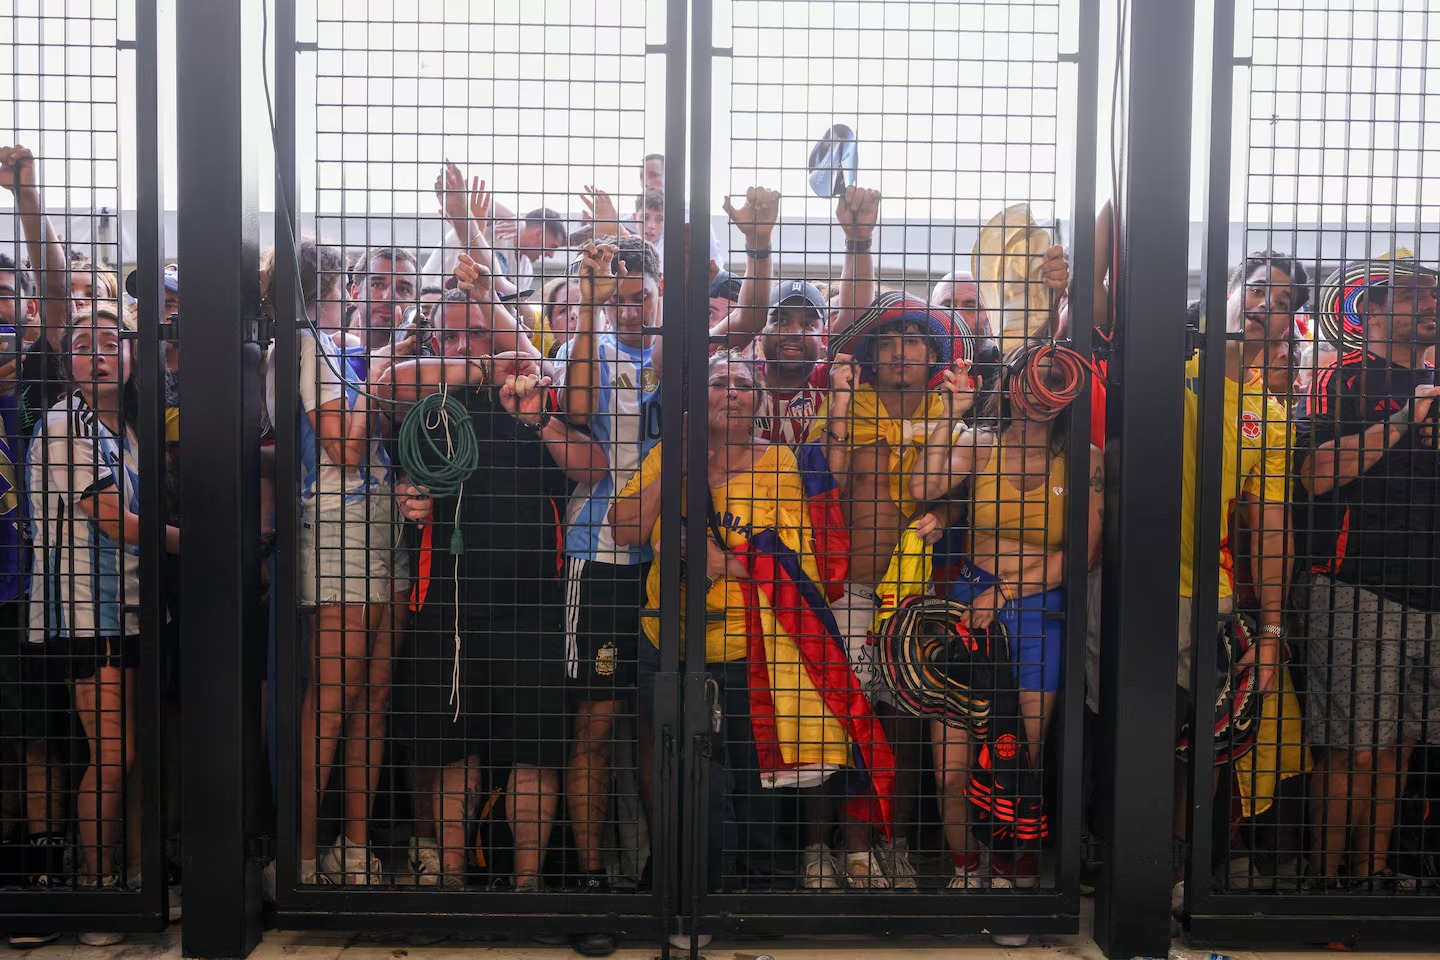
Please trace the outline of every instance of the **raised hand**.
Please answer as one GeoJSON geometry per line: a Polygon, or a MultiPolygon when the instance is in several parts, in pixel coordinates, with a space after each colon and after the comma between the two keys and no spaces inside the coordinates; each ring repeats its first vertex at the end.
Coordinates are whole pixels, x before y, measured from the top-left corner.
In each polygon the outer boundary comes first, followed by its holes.
{"type": "Polygon", "coordinates": [[[532,374],[508,375],[499,391],[503,408],[522,423],[531,426],[538,425],[543,416],[546,397],[546,389],[552,383],[551,378],[542,376],[538,377],[532,374]]]}
{"type": "Polygon", "coordinates": [[[943,373],[943,381],[940,386],[940,393],[947,417],[953,421],[958,421],[973,408],[979,384],[979,378],[971,378],[970,373],[971,363],[961,358],[956,358],[943,373]]]}
{"type": "Polygon", "coordinates": [[[465,178],[456,165],[447,160],[440,173],[435,180],[434,191],[441,210],[445,218],[450,221],[462,221],[468,217],[467,196],[465,178]]]}
{"type": "Polygon", "coordinates": [[[493,194],[487,190],[486,182],[478,177],[473,178],[469,204],[469,214],[476,227],[483,231],[487,229],[487,225],[490,219],[493,206],[493,194]]]}
{"type": "Polygon", "coordinates": [[[454,273],[458,289],[466,293],[470,299],[479,302],[488,302],[493,299],[491,281],[492,274],[489,268],[477,262],[467,254],[460,254],[454,273]]]}
{"type": "Polygon", "coordinates": [[[596,236],[611,236],[618,235],[620,228],[620,217],[610,195],[597,187],[586,184],[580,198],[583,206],[582,217],[583,221],[593,223],[596,236]]]}
{"type": "Polygon", "coordinates": [[[1047,249],[1043,255],[1041,267],[1041,279],[1044,286],[1059,293],[1067,292],[1070,277],[1068,265],[1063,247],[1057,244],[1047,249]]]}
{"type": "Polygon", "coordinates": [[[581,295],[581,304],[597,307],[608,302],[616,293],[620,280],[630,275],[624,260],[619,261],[618,273],[614,272],[617,248],[609,244],[598,244],[591,242],[584,246],[578,272],[581,295]]]}
{"type": "Polygon", "coordinates": [[[780,197],[779,191],[757,186],[747,189],[744,204],[738,209],[734,208],[730,195],[724,198],[723,207],[732,222],[745,239],[748,248],[758,250],[769,248],[773,232],[777,222],[780,197]]]}
{"type": "Polygon", "coordinates": [[[859,366],[850,354],[838,354],[829,364],[829,386],[830,392],[829,417],[835,419],[844,417],[847,413],[860,377],[859,366]]]}
{"type": "Polygon", "coordinates": [[[35,159],[32,152],[24,146],[16,145],[0,147],[0,184],[14,195],[23,189],[35,189],[35,159]]]}
{"type": "Polygon", "coordinates": [[[881,196],[878,190],[852,186],[838,199],[836,217],[848,241],[863,241],[871,239],[878,220],[881,196]]]}

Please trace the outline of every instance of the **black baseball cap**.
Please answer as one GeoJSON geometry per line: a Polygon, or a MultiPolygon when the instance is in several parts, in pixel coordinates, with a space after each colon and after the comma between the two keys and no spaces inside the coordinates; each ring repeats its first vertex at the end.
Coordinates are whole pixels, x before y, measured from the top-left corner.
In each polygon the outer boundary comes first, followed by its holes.
{"type": "Polygon", "coordinates": [[[792,279],[779,281],[774,286],[769,306],[771,310],[782,305],[801,303],[817,310],[822,321],[828,317],[828,305],[824,297],[814,284],[801,280],[792,279]]]}
{"type": "Polygon", "coordinates": [[[732,302],[738,302],[743,279],[730,272],[722,270],[716,276],[710,286],[708,294],[710,298],[718,298],[722,297],[732,302]]]}

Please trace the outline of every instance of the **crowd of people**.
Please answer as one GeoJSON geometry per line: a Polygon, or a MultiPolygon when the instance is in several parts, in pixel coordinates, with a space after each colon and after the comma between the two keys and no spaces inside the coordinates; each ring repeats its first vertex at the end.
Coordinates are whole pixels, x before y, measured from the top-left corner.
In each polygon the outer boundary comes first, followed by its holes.
{"type": "MultiPolygon", "coordinates": [[[[879,192],[851,185],[835,202],[844,258],[834,282],[786,277],[775,243],[781,197],[760,185],[724,207],[743,244],[744,275],[729,272],[713,233],[708,318],[707,407],[662,413],[662,381],[686,366],[664,356],[664,157],[646,156],[633,215],[587,185],[578,229],[544,206],[517,217],[449,162],[434,184],[446,237],[430,255],[393,246],[349,253],[318,238],[297,241],[296,370],[265,361],[263,517],[272,538],[276,498],[299,499],[293,561],[300,633],[303,694],[293,743],[269,727],[271,753],[298,765],[296,812],[300,863],[270,867],[282,883],[623,890],[646,884],[647,829],[681,813],[654,809],[657,765],[657,710],[685,659],[685,591],[704,590],[704,696],[713,720],[705,780],[710,879],[715,889],[993,890],[1047,885],[1048,738],[1068,670],[1085,669],[1088,708],[1099,709],[1098,571],[1104,525],[1106,348],[1128,323],[1110,303],[1117,243],[1108,206],[1098,219],[1094,356],[1069,348],[1071,271],[1060,245],[1030,258],[1028,282],[1048,291],[1051,311],[1018,331],[973,275],[957,271],[921,298],[876,276],[879,192]],[[688,434],[704,426],[707,538],[691,567],[682,530],[690,504],[688,434]],[[1091,602],[1085,664],[1064,655],[1079,583],[1091,602]],[[661,426],[680,415],[686,444],[666,451],[661,426]],[[300,463],[277,464],[274,440],[296,437],[300,463]],[[276,397],[295,388],[297,422],[282,424],[276,397]],[[544,263],[562,251],[568,270],[545,281],[544,263]]],[[[1176,833],[1184,837],[1191,779],[1241,796],[1252,819],[1299,776],[1307,837],[1288,851],[1310,889],[1388,892],[1421,883],[1390,856],[1402,796],[1440,728],[1440,670],[1433,665],[1440,515],[1433,364],[1437,271],[1401,251],[1341,265],[1318,284],[1294,256],[1269,250],[1247,256],[1231,274],[1224,316],[1221,448],[1202,444],[1201,352],[1185,361],[1179,596],[1176,833]],[[1219,564],[1216,756],[1226,776],[1188,769],[1190,690],[1212,666],[1193,657],[1199,574],[1219,564]],[[1219,558],[1198,556],[1196,516],[1207,472],[1219,472],[1219,558]]],[[[0,521],[0,723],[20,782],[6,787],[5,838],[17,880],[32,886],[122,887],[139,882],[135,772],[140,446],[133,332],[135,306],[110,271],[72,259],[42,211],[30,152],[0,147],[0,179],[13,196],[29,264],[0,256],[0,521]]],[[[170,426],[179,418],[179,351],[164,372],[170,426]]],[[[283,321],[271,282],[280,267],[272,251],[262,263],[262,301],[283,321]]],[[[179,556],[178,490],[169,490],[165,549],[179,556]]],[[[593,956],[615,949],[599,929],[572,942],[593,956]]],[[[178,270],[166,271],[167,314],[178,309],[178,270]]]]}

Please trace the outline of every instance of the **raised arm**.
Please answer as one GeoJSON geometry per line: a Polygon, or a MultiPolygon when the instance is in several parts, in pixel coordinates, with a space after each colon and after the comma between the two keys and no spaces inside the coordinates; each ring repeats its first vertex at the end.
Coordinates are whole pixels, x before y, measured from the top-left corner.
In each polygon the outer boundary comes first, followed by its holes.
{"type": "Polygon", "coordinates": [[[944,414],[927,436],[920,468],[912,472],[910,480],[910,494],[920,502],[936,501],[947,495],[975,471],[981,443],[980,431],[966,429],[956,437],[955,429],[973,406],[979,385],[977,380],[973,385],[968,361],[956,359],[944,373],[940,392],[944,406],[944,414]]]}
{"type": "Polygon", "coordinates": [[[1374,467],[1387,451],[1409,433],[1415,421],[1423,421],[1431,415],[1436,396],[1440,394],[1440,386],[1420,385],[1416,390],[1415,399],[1411,407],[1398,411],[1389,418],[1370,425],[1366,429],[1319,444],[1300,462],[1299,481],[1311,495],[1317,496],[1329,493],[1354,481],[1374,467]]]}
{"type": "Polygon", "coordinates": [[[588,425],[597,405],[596,392],[598,358],[597,341],[599,308],[614,297],[621,278],[629,275],[625,262],[616,260],[617,249],[614,245],[589,243],[584,247],[579,268],[580,302],[578,308],[579,317],[577,330],[570,342],[562,404],[567,420],[574,425],[588,425]],[[613,271],[618,261],[618,277],[613,271]]]}
{"type": "Polygon", "coordinates": [[[855,322],[877,295],[874,261],[871,247],[878,218],[881,197],[879,191],[853,186],[838,200],[836,217],[845,237],[846,248],[839,285],[840,303],[831,324],[831,335],[835,336],[855,322]]]}
{"type": "Polygon", "coordinates": [[[711,336],[726,336],[726,348],[741,350],[747,348],[767,322],[773,264],[771,243],[778,216],[780,193],[758,185],[747,190],[744,205],[738,209],[733,207],[729,195],[724,199],[724,209],[745,240],[747,266],[737,307],[711,329],[711,336]]]}
{"type": "Polygon", "coordinates": [[[610,467],[602,446],[585,434],[569,426],[559,417],[551,417],[546,422],[540,434],[551,457],[572,482],[593,485],[601,482],[610,467]]]}
{"type": "Polygon", "coordinates": [[[0,183],[14,196],[30,261],[35,270],[41,293],[41,315],[42,329],[52,350],[59,351],[63,345],[64,329],[69,318],[70,296],[67,254],[48,217],[44,215],[36,179],[36,161],[30,149],[17,145],[12,147],[0,147],[0,183]]]}
{"type": "Polygon", "coordinates": [[[851,430],[850,409],[859,376],[858,365],[849,354],[838,354],[829,364],[829,395],[826,407],[826,419],[823,425],[827,464],[832,475],[839,485],[842,493],[848,492],[853,448],[850,441],[851,430]]]}
{"type": "Polygon", "coordinates": [[[592,238],[597,241],[607,238],[618,238],[622,232],[621,220],[612,199],[608,193],[592,185],[585,185],[580,198],[583,206],[582,221],[590,223],[592,227],[592,238]]]}

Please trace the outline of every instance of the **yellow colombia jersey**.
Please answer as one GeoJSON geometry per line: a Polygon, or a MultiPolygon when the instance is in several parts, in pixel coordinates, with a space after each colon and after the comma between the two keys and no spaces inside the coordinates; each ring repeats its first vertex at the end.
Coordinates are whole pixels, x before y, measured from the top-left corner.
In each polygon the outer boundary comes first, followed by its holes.
{"type": "MultiPolygon", "coordinates": [[[[1289,496],[1287,479],[1290,444],[1289,419],[1283,407],[1268,396],[1258,374],[1251,374],[1243,386],[1228,378],[1224,379],[1222,506],[1220,517],[1221,557],[1219,595],[1222,599],[1233,594],[1234,564],[1229,537],[1232,510],[1241,491],[1265,501],[1285,502],[1289,496]]],[[[1185,431],[1183,454],[1181,522],[1181,596],[1193,597],[1195,513],[1197,508],[1197,441],[1200,410],[1199,387],[1199,354],[1187,362],[1184,399],[1185,431]]]]}
{"type": "MultiPolygon", "coordinates": [[[[818,574],[807,541],[802,485],[794,453],[785,445],[771,445],[747,472],[734,477],[721,487],[711,488],[715,524],[724,536],[726,548],[733,549],[746,544],[753,532],[769,528],[775,529],[784,543],[800,555],[806,574],[818,582],[818,574]]],[[[724,619],[712,619],[707,626],[707,662],[726,662],[745,658],[747,645],[745,605],[742,587],[728,578],[720,578],[707,595],[707,610],[712,613],[724,612],[724,619]]],[[[631,496],[660,477],[662,444],[655,445],[619,496],[631,496]]],[[[650,537],[658,559],[650,568],[647,578],[647,607],[654,611],[659,605],[661,522],[657,521],[650,537]]],[[[659,644],[659,619],[646,616],[642,626],[651,643],[659,644]]],[[[703,564],[692,564],[693,579],[703,583],[703,564]]]]}
{"type": "Polygon", "coordinates": [[[885,574],[876,588],[877,609],[871,621],[871,633],[878,634],[883,630],[885,622],[895,613],[901,603],[910,597],[930,592],[932,573],[932,549],[915,530],[915,525],[911,524],[901,534],[885,574]]]}

